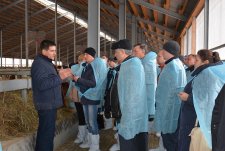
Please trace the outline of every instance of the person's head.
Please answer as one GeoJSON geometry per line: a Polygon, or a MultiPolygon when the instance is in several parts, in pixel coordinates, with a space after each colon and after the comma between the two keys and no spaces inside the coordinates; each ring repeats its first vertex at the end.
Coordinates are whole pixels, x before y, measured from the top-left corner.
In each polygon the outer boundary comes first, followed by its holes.
{"type": "Polygon", "coordinates": [[[73,62],[69,64],[69,68],[70,68],[74,65],[75,65],[77,64],[73,62]]]}
{"type": "Polygon", "coordinates": [[[146,52],[148,51],[148,46],[145,44],[137,43],[139,44],[134,45],[132,53],[133,53],[133,55],[139,58],[143,58],[144,57],[146,52]]]}
{"type": "Polygon", "coordinates": [[[84,54],[80,54],[78,57],[78,62],[79,64],[84,61],[85,61],[85,59],[84,54]]]}
{"type": "Polygon", "coordinates": [[[196,55],[194,54],[190,54],[189,56],[188,54],[187,61],[187,65],[189,66],[193,66],[195,64],[196,60],[196,55]]]}
{"type": "Polygon", "coordinates": [[[41,54],[52,60],[54,60],[57,54],[56,51],[56,45],[53,41],[47,40],[43,40],[40,44],[40,46],[41,54]]]}
{"type": "Polygon", "coordinates": [[[90,47],[89,47],[85,49],[84,54],[85,59],[87,63],[91,63],[95,58],[95,56],[96,52],[94,48],[90,47]]]}
{"type": "Polygon", "coordinates": [[[167,42],[163,45],[163,56],[166,61],[173,57],[178,57],[179,55],[180,49],[180,45],[175,41],[172,40],[167,42]]]}
{"type": "Polygon", "coordinates": [[[216,63],[216,62],[220,61],[220,58],[218,53],[217,52],[213,52],[207,49],[201,49],[203,50],[199,50],[197,54],[196,59],[195,68],[199,67],[199,66],[212,63],[216,63]]]}
{"type": "Polygon", "coordinates": [[[183,63],[187,66],[188,66],[188,55],[185,55],[183,59],[183,63]]]}
{"type": "Polygon", "coordinates": [[[105,55],[101,57],[106,64],[107,64],[108,60],[108,59],[105,55]]]}
{"type": "Polygon", "coordinates": [[[130,41],[126,39],[121,39],[123,40],[119,40],[118,42],[113,43],[111,49],[114,50],[115,50],[115,56],[117,59],[119,64],[120,63],[128,56],[131,55],[132,51],[131,50],[131,45],[130,41]]]}
{"type": "Polygon", "coordinates": [[[165,59],[163,57],[163,50],[160,50],[157,55],[157,61],[158,65],[163,66],[165,63],[165,59]]]}
{"type": "Polygon", "coordinates": [[[116,66],[116,62],[114,58],[113,57],[109,57],[108,60],[108,66],[112,68],[114,68],[116,66]]]}

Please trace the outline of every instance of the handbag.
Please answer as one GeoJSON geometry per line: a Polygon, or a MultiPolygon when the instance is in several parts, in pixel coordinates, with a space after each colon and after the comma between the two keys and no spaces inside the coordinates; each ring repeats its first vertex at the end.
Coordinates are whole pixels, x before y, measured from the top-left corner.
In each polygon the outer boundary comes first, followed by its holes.
{"type": "Polygon", "coordinates": [[[189,146],[189,151],[212,151],[208,146],[208,145],[202,132],[200,129],[200,127],[198,127],[198,120],[196,119],[195,127],[194,127],[189,135],[191,137],[190,148],[189,146]]]}

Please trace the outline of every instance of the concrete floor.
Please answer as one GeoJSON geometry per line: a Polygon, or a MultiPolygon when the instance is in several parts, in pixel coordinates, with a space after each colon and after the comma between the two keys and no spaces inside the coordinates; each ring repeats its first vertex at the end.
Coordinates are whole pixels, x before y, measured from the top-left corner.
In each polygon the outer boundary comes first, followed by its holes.
{"type": "MultiPolygon", "coordinates": [[[[100,133],[100,147],[101,151],[108,151],[111,146],[116,142],[114,138],[114,134],[115,132],[111,129],[109,130],[101,130],[100,133]]],[[[75,137],[69,140],[63,145],[59,147],[56,151],[88,151],[88,149],[81,149],[78,145],[73,142],[75,138],[75,137]]]]}
{"type": "MultiPolygon", "coordinates": [[[[116,143],[116,139],[115,141],[114,136],[115,130],[114,132],[111,128],[110,130],[101,130],[100,133],[100,150],[103,151],[108,151],[111,146],[115,143],[116,143]]],[[[78,145],[73,142],[75,138],[75,137],[69,140],[63,145],[59,147],[56,151],[88,151],[88,149],[81,149],[78,145]]],[[[154,148],[158,147],[159,143],[159,138],[154,135],[149,135],[149,148],[154,148]]]]}

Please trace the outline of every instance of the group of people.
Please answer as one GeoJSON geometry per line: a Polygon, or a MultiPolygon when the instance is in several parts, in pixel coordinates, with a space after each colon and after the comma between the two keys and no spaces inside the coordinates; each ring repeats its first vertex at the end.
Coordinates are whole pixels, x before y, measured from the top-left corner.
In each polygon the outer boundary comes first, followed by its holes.
{"type": "Polygon", "coordinates": [[[168,151],[189,151],[189,148],[191,139],[189,135],[195,126],[196,120],[198,120],[197,126],[201,128],[204,137],[209,147],[216,151],[221,151],[225,148],[222,142],[224,137],[224,130],[222,125],[224,113],[224,93],[222,93],[225,80],[224,64],[219,58],[218,54],[205,49],[198,51],[197,55],[189,55],[187,60],[183,60],[179,59],[180,47],[176,41],[169,41],[164,44],[162,49],[157,54],[153,51],[149,51],[147,45],[139,43],[132,47],[130,41],[126,39],[122,39],[112,44],[111,48],[114,52],[115,58],[110,58],[105,63],[104,59],[96,57],[96,50],[90,47],[86,48],[81,56],[79,56],[77,64],[71,64],[70,68],[57,70],[56,71],[52,62],[56,55],[56,46],[54,42],[47,40],[42,41],[40,45],[41,54],[37,55],[32,65],[31,71],[33,95],[35,107],[38,111],[39,123],[35,151],[49,151],[53,150],[53,141],[55,128],[56,112],[57,108],[62,107],[61,84],[66,81],[70,83],[67,95],[71,97],[75,103],[79,122],[78,131],[78,135],[74,142],[79,143],[81,148],[89,148],[89,151],[99,151],[99,130],[97,121],[98,107],[104,105],[104,112],[105,120],[111,121],[113,117],[117,131],[117,144],[113,146],[109,150],[134,151],[148,151],[148,143],[149,123],[153,122],[154,131],[161,135],[164,148],[168,151]]]}

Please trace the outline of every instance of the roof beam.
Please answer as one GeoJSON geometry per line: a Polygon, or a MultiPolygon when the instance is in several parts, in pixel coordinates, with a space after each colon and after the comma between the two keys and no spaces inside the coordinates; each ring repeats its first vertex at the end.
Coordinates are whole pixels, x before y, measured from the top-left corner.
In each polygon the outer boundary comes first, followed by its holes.
{"type": "MultiPolygon", "coordinates": [[[[159,24],[157,24],[149,20],[144,19],[140,17],[136,17],[136,19],[143,22],[147,24],[151,24],[150,25],[158,28],[162,30],[165,30],[171,33],[176,35],[177,33],[175,30],[168,28],[159,24]]],[[[101,7],[103,7],[109,10],[118,16],[118,14],[119,14],[117,9],[108,5],[105,4],[101,2],[101,7]]],[[[132,14],[131,14],[127,12],[127,16],[130,20],[132,18],[132,14]]]]}
{"type": "Polygon", "coordinates": [[[156,5],[154,5],[150,3],[146,2],[142,0],[130,0],[128,1],[132,1],[132,2],[137,4],[140,5],[144,6],[152,10],[158,11],[158,12],[169,16],[182,21],[186,21],[187,19],[185,16],[181,15],[169,10],[167,10],[163,8],[156,5]]]}
{"type": "MultiPolygon", "coordinates": [[[[50,5],[46,7],[30,15],[29,18],[30,18],[43,12],[47,10],[53,6],[55,5],[50,5]]],[[[13,27],[21,22],[24,22],[24,18],[21,19],[8,25],[4,27],[3,26],[3,30],[8,28],[13,27]]]]}
{"type": "Polygon", "coordinates": [[[165,30],[171,33],[176,35],[178,33],[176,31],[161,25],[155,23],[149,20],[146,20],[140,17],[137,17],[136,19],[141,21],[147,24],[149,24],[158,28],[162,30],[165,30]]]}
{"type": "MultiPolygon", "coordinates": [[[[12,48],[7,51],[5,51],[6,53],[11,52],[12,52],[16,49],[20,47],[20,45],[16,45],[18,46],[12,48]]],[[[69,22],[68,23],[63,25],[58,28],[58,30],[69,25],[73,24],[73,21],[69,22]]],[[[46,35],[52,32],[54,32],[54,29],[51,30],[47,32],[46,31],[46,35]]],[[[21,34],[24,35],[24,34],[25,33],[21,34]]],[[[18,34],[17,36],[19,36],[18,34]]]]}
{"type": "Polygon", "coordinates": [[[0,9],[0,13],[8,9],[9,8],[13,7],[14,6],[23,1],[25,0],[18,0],[13,3],[11,3],[11,4],[4,7],[0,9]]]}
{"type": "MultiPolygon", "coordinates": [[[[46,21],[46,22],[43,23],[39,25],[34,28],[31,28],[31,30],[37,30],[41,27],[45,25],[54,21],[55,19],[55,17],[51,19],[46,21]]],[[[64,12],[66,13],[59,15],[61,16],[57,16],[57,19],[59,19],[67,15],[68,13],[69,12],[64,12]]],[[[54,28],[54,30],[55,30],[55,29],[54,28]]]]}
{"type": "MultiPolygon", "coordinates": [[[[67,41],[68,45],[65,45],[59,49],[65,48],[64,49],[67,47],[69,47],[73,45],[74,44],[70,42],[72,41],[67,41]]],[[[65,50],[64,53],[60,53],[62,59],[61,60],[65,59],[66,55],[67,57],[67,53],[65,50]]],[[[71,58],[73,53],[75,53],[73,51],[69,51],[68,56],[69,54],[69,58],[71,58]]],[[[88,37],[84,37],[80,39],[81,40],[77,42],[79,42],[84,40],[88,37]]],[[[100,46],[101,49],[104,45],[104,43],[101,43],[100,46]]],[[[107,40],[106,45],[109,45],[110,43],[110,41],[108,41],[107,40]]],[[[105,39],[103,38],[99,41],[101,42],[105,39]]],[[[75,52],[78,53],[82,51],[80,51],[75,52]]]]}

